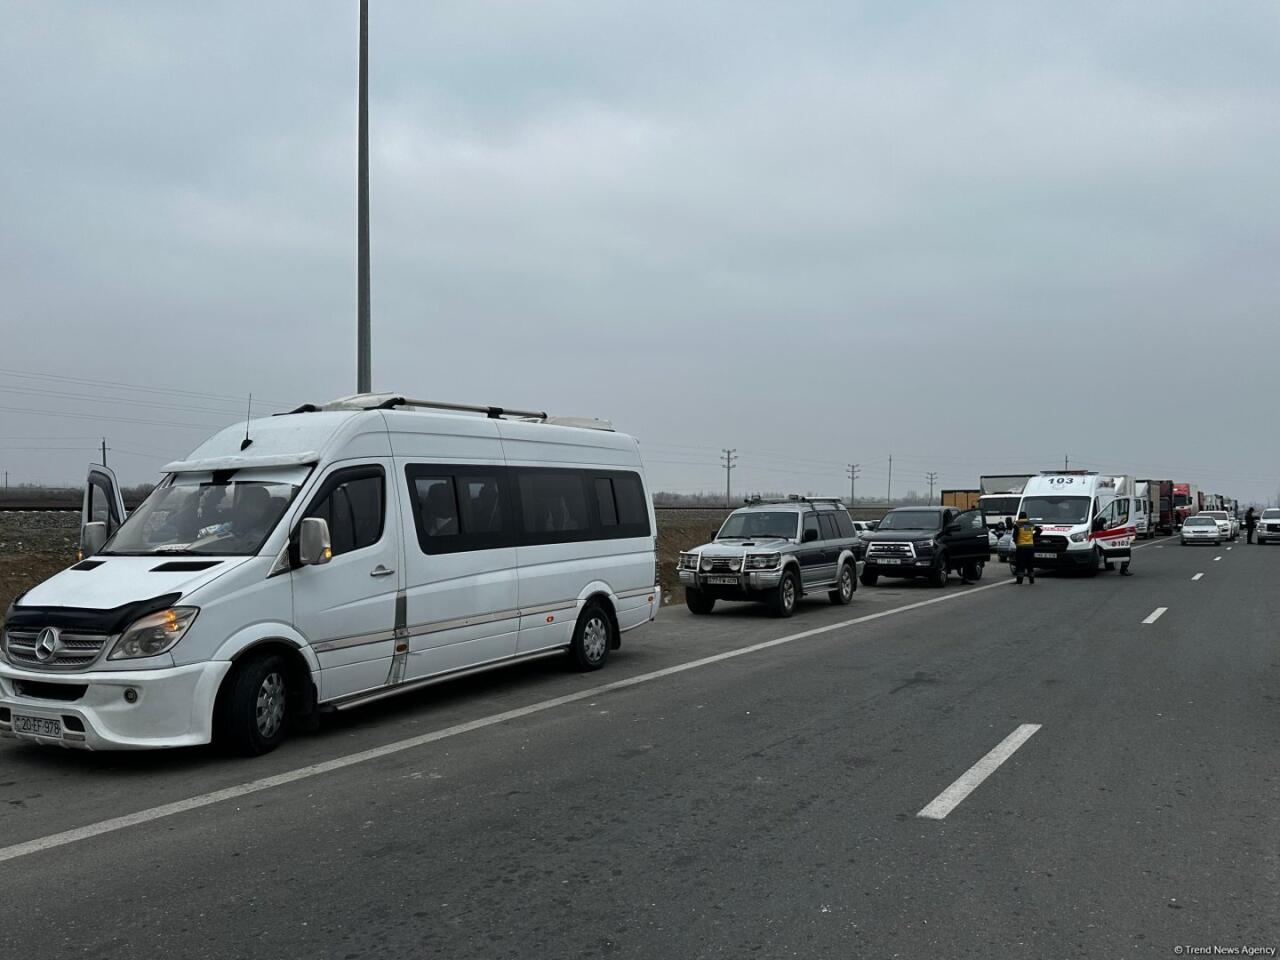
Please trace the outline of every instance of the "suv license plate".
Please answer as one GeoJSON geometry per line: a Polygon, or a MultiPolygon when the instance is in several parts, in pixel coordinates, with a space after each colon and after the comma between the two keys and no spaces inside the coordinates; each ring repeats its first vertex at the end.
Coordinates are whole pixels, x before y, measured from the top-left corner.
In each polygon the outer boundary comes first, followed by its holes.
{"type": "Polygon", "coordinates": [[[898,558],[876,558],[875,562],[878,564],[887,565],[897,565],[903,561],[898,558]]]}
{"type": "Polygon", "coordinates": [[[64,738],[60,720],[14,715],[12,719],[12,728],[14,733],[34,735],[59,739],[64,738]]]}
{"type": "Polygon", "coordinates": [[[1034,554],[1034,558],[1041,559],[1055,559],[1057,555],[1053,553],[1038,552],[1034,554]]]}
{"type": "Polygon", "coordinates": [[[708,576],[706,579],[709,584],[716,585],[737,585],[739,581],[737,577],[725,576],[708,576]]]}

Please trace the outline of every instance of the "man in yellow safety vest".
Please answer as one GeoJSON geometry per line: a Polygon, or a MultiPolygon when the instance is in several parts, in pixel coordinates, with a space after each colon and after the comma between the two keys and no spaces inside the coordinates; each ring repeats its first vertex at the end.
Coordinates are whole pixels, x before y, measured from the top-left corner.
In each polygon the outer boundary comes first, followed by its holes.
{"type": "Polygon", "coordinates": [[[1025,575],[1033,585],[1035,581],[1034,554],[1036,541],[1042,529],[1029,521],[1027,514],[1024,510],[1019,515],[1013,530],[1013,537],[1015,552],[1015,574],[1017,583],[1021,584],[1025,575]]]}

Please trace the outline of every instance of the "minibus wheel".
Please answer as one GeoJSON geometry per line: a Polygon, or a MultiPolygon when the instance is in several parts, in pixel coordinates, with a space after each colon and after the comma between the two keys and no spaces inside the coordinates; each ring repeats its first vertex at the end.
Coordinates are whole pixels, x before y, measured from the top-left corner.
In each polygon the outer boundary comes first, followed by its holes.
{"type": "Polygon", "coordinates": [[[226,747],[243,756],[259,756],[274,750],[286,737],[289,716],[288,689],[289,665],[279,654],[265,654],[237,663],[222,689],[215,711],[215,738],[226,747]]]}
{"type": "Polygon", "coordinates": [[[594,671],[604,666],[615,639],[613,621],[609,614],[598,602],[592,601],[585,606],[576,625],[570,649],[570,654],[576,666],[583,671],[594,671]]]}

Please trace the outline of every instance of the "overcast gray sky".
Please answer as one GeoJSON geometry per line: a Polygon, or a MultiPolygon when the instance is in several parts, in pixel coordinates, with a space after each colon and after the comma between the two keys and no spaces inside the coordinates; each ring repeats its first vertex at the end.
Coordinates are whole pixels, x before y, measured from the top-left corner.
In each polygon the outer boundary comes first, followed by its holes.
{"type": "MultiPolygon", "coordinates": [[[[1243,499],[1274,499],[1280,484],[1275,360],[1280,353],[1280,6],[1266,2],[1025,3],[480,2],[371,2],[372,292],[376,389],[609,418],[640,439],[658,488],[723,488],[719,448],[739,448],[735,489],[847,491],[843,463],[863,463],[860,493],[883,492],[891,452],[895,493],[927,489],[924,472],[935,469],[943,486],[975,486],[978,474],[1073,465],[1184,480],[1243,499]]],[[[0,1],[0,292],[0,464],[13,482],[79,479],[96,437],[105,433],[123,477],[140,481],[239,414],[249,391],[277,407],[354,392],[356,2],[42,3],[0,1]]]]}

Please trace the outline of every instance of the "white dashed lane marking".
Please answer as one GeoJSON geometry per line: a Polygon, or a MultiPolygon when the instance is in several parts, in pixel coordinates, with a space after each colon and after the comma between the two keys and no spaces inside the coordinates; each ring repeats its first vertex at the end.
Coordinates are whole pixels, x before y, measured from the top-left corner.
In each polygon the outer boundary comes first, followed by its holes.
{"type": "Polygon", "coordinates": [[[1143,624],[1154,624],[1167,611],[1168,607],[1157,607],[1149,616],[1142,621],[1143,624]]]}
{"type": "Polygon", "coordinates": [[[1194,575],[1191,578],[1192,581],[1198,581],[1204,576],[1203,572],[1199,572],[1194,575]]]}
{"type": "Polygon", "coordinates": [[[921,818],[940,820],[944,818],[1024,744],[1040,728],[1040,724],[1022,724],[1017,728],[916,815],[921,818]]]}

